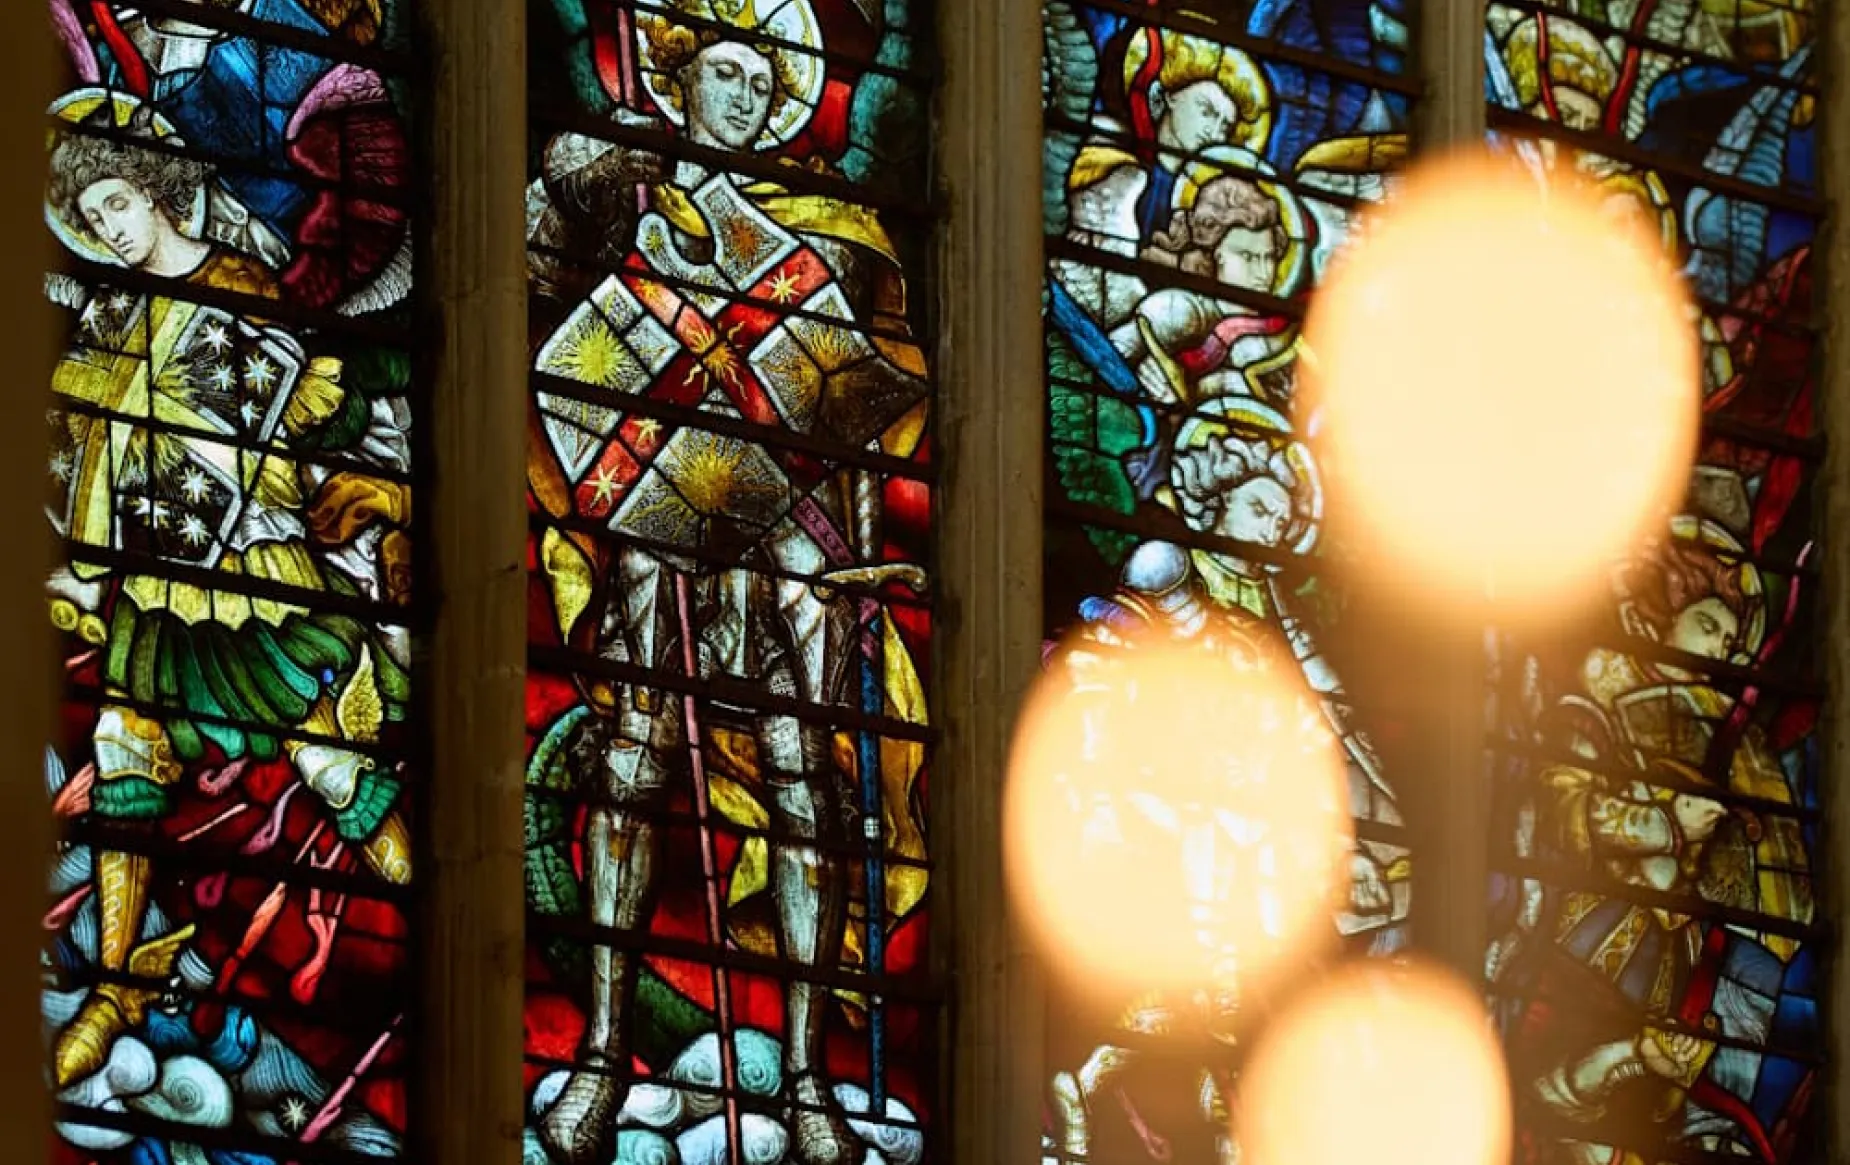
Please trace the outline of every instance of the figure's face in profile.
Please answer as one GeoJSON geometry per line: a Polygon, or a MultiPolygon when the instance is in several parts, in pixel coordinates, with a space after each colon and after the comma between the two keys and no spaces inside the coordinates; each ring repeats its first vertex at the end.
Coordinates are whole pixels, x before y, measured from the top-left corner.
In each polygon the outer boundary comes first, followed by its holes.
{"type": "Polygon", "coordinates": [[[735,42],[720,42],[705,48],[683,69],[681,77],[689,137],[697,144],[734,151],[751,150],[766,127],[774,95],[774,76],[771,61],[755,49],[735,42]]]}
{"type": "Polygon", "coordinates": [[[147,193],[136,186],[120,178],[108,178],[88,186],[79,196],[79,208],[90,230],[126,265],[132,268],[142,267],[149,259],[166,221],[147,193]]]}
{"type": "Polygon", "coordinates": [[[1171,96],[1159,130],[1159,139],[1164,145],[1190,153],[1199,152],[1212,145],[1230,143],[1239,114],[1230,94],[1216,81],[1204,80],[1188,85],[1171,96]]]}
{"type": "Polygon", "coordinates": [[[1670,630],[1669,645],[1688,654],[1719,661],[1729,659],[1735,652],[1740,629],[1738,618],[1719,597],[1710,596],[1690,605],[1678,613],[1670,630]]]}
{"type": "Polygon", "coordinates": [[[1268,293],[1272,291],[1278,268],[1279,250],[1276,233],[1271,229],[1260,230],[1235,227],[1229,229],[1217,247],[1215,254],[1217,278],[1222,282],[1249,291],[1268,293]]]}
{"type": "Polygon", "coordinates": [[[1220,535],[1239,541],[1274,548],[1282,542],[1291,517],[1291,497],[1282,484],[1272,478],[1262,477],[1248,480],[1234,489],[1229,496],[1217,530],[1220,535]]]}

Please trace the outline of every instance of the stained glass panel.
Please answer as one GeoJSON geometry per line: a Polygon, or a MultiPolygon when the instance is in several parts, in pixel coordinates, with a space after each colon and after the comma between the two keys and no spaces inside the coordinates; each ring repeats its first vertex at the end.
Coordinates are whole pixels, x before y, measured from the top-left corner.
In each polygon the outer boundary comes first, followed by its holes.
{"type": "Polygon", "coordinates": [[[68,67],[66,90],[52,103],[46,222],[65,250],[45,287],[70,321],[48,411],[48,518],[65,551],[48,584],[48,614],[61,636],[66,696],[44,767],[47,795],[63,830],[45,922],[43,1010],[59,1118],[53,1159],[71,1165],[400,1158],[407,1130],[405,1016],[411,995],[408,915],[417,785],[412,653],[415,632],[411,172],[400,5],[373,0],[256,0],[219,5],[49,1],[68,67]]]}
{"type": "Polygon", "coordinates": [[[927,807],[933,721],[925,702],[931,653],[932,385],[923,302],[931,216],[925,107],[932,79],[919,41],[930,11],[900,0],[557,0],[533,4],[528,236],[531,346],[527,868],[527,1165],[604,1165],[616,1161],[915,1165],[925,1157],[935,1107],[937,994],[926,956],[932,882],[927,807]]]}
{"type": "Polygon", "coordinates": [[[1516,1080],[1520,1162],[1654,1162],[1710,1154],[1778,1163],[1822,1158],[1807,1103],[1822,1064],[1814,868],[1819,826],[1821,661],[1817,653],[1814,476],[1824,454],[1816,434],[1813,242],[1823,215],[1814,170],[1816,85],[1811,11],[1774,5],[1542,4],[1493,3],[1486,21],[1487,93],[1495,139],[1542,175],[1573,169],[1599,182],[1614,208],[1654,223],[1694,293],[1702,351],[1704,429],[1689,490],[1678,512],[1613,570],[1610,602],[1578,633],[1544,644],[1497,637],[1490,721],[1493,801],[1490,984],[1516,1080]]]}
{"type": "MultiPolygon", "coordinates": [[[[1408,148],[1405,5],[1367,2],[1151,5],[1050,0],[1044,4],[1045,214],[1048,266],[1043,310],[1048,438],[1044,585],[1050,666],[1062,666],[1061,639],[1106,645],[1146,627],[1212,642],[1231,633],[1273,644],[1319,695],[1346,751],[1358,838],[1350,900],[1333,925],[1349,951],[1389,956],[1406,945],[1412,866],[1394,788],[1325,648],[1343,605],[1330,580],[1322,467],[1293,409],[1303,307],[1360,206],[1380,196],[1408,148]]],[[[1240,984],[1235,976],[1197,998],[1124,999],[1115,1011],[1058,992],[1052,1003],[1043,1161],[1237,1161],[1237,1130],[1228,1126],[1240,984]]]]}

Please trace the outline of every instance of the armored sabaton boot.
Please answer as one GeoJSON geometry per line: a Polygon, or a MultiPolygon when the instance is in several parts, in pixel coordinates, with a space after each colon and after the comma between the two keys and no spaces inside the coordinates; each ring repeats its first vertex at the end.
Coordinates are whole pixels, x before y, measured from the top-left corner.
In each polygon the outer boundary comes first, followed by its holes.
{"type": "MultiPolygon", "coordinates": [[[[588,921],[621,933],[645,928],[652,908],[656,854],[653,818],[667,784],[667,773],[654,748],[618,733],[588,733],[573,746],[571,764],[580,772],[601,777],[600,799],[588,816],[585,841],[588,921]]],[[[632,1039],[624,1025],[629,1016],[641,960],[638,952],[596,945],[590,948],[590,999],[580,1067],[571,1074],[558,1098],[538,1123],[538,1138],[551,1157],[562,1165],[607,1165],[614,1152],[616,1119],[627,1088],[618,1075],[630,1071],[632,1039]]],[[[657,714],[649,702],[623,697],[630,709],[620,716],[629,731],[657,739],[669,727],[649,720],[657,714]]]]}
{"type": "MultiPolygon", "coordinates": [[[[59,1091],[103,1068],[116,1037],[144,1021],[148,1008],[162,997],[181,949],[194,933],[190,925],[137,946],[146,909],[152,862],[146,856],[110,850],[94,851],[93,881],[99,912],[98,967],[105,972],[123,972],[144,980],[146,984],[98,983],[59,1037],[53,1050],[53,1081],[59,1091]]],[[[162,724],[123,707],[104,707],[92,735],[97,779],[91,795],[97,816],[119,820],[149,820],[166,812],[168,789],[182,773],[162,724]]]]}
{"type": "Polygon", "coordinates": [[[76,1015],[61,1033],[54,1054],[54,1087],[60,1091],[104,1068],[117,1037],[143,1024],[149,1009],[161,1000],[174,977],[174,968],[183,947],[194,936],[194,925],[188,925],[136,947],[128,956],[126,971],[136,978],[164,985],[160,987],[104,982],[95,986],[76,1015]]]}

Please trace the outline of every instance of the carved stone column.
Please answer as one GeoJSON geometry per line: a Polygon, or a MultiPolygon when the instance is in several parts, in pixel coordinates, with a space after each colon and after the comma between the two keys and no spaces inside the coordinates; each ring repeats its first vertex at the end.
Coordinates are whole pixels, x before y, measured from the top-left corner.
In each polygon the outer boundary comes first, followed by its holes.
{"type": "Polygon", "coordinates": [[[427,102],[428,232],[420,261],[420,289],[431,341],[422,352],[430,402],[423,417],[431,484],[422,543],[437,608],[421,706],[432,744],[423,787],[424,843],[418,874],[422,1009],[415,1073],[417,1158],[442,1165],[514,1165],[520,1160],[522,1115],[523,771],[526,316],[523,211],[526,133],[524,0],[446,0],[421,4],[424,55],[431,61],[427,102]]]}
{"type": "MultiPolygon", "coordinates": [[[[1489,797],[1482,750],[1485,673],[1480,620],[1461,610],[1449,626],[1435,620],[1401,665],[1415,667],[1421,693],[1420,733],[1392,779],[1407,790],[1415,849],[1414,931],[1422,948],[1473,984],[1482,979],[1487,933],[1489,797]]],[[[1475,145],[1485,138],[1484,53],[1484,0],[1417,0],[1418,66],[1427,90],[1416,109],[1416,149],[1426,151],[1475,145]]]]}
{"type": "Polygon", "coordinates": [[[950,967],[948,1114],[937,1156],[960,1165],[1026,1165],[1038,1159],[1044,1004],[1034,960],[1005,903],[1002,879],[1001,791],[1014,712],[1038,668],[1042,630],[1041,573],[1043,403],[1039,309],[1041,280],[1039,6],[1034,0],[938,0],[944,71],[938,159],[949,215],[937,272],[940,376],[939,430],[945,472],[939,511],[939,652],[935,703],[945,724],[932,809],[943,891],[935,924],[941,959],[950,967]]]}
{"type": "Polygon", "coordinates": [[[0,1139],[24,1160],[42,1157],[48,1135],[49,1107],[38,1050],[41,1046],[38,953],[44,941],[42,918],[51,828],[42,770],[50,725],[50,698],[56,684],[44,584],[50,553],[44,507],[49,440],[45,419],[57,322],[43,291],[43,274],[51,254],[42,211],[47,106],[53,92],[56,51],[39,8],[11,28],[0,53],[0,150],[10,162],[0,177],[0,221],[8,224],[6,247],[0,249],[0,310],[10,384],[0,396],[0,525],[7,543],[0,559],[0,624],[7,628],[0,651],[0,886],[0,1001],[0,1102],[0,1139]]]}

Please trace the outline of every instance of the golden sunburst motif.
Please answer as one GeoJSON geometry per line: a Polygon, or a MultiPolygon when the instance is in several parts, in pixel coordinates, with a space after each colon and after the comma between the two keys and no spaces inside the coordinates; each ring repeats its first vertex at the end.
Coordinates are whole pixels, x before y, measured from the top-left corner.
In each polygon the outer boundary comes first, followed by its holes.
{"type": "Polygon", "coordinates": [[[722,242],[728,252],[738,260],[740,266],[748,268],[754,265],[769,242],[753,221],[742,216],[730,216],[723,219],[720,225],[722,242]]]}
{"type": "Polygon", "coordinates": [[[558,335],[555,341],[542,355],[540,371],[602,388],[621,389],[628,378],[633,363],[618,337],[601,318],[589,312],[580,312],[558,335]]]}
{"type": "Polygon", "coordinates": [[[155,434],[152,441],[155,457],[154,461],[156,473],[163,479],[174,477],[183,466],[187,466],[196,447],[203,457],[209,447],[197,446],[191,439],[165,434],[155,434]]]}
{"type": "Polygon", "coordinates": [[[849,329],[805,321],[798,336],[824,372],[833,372],[862,358],[867,351],[864,339],[858,332],[849,329]]]}
{"type": "Polygon", "coordinates": [[[737,387],[740,382],[742,363],[730,344],[744,325],[738,324],[729,329],[726,344],[714,346],[703,358],[702,365],[728,387],[737,387]]]}
{"type": "Polygon", "coordinates": [[[737,491],[739,474],[747,453],[743,444],[707,437],[697,441],[693,438],[676,449],[671,464],[664,464],[665,472],[677,490],[695,510],[703,514],[723,513],[737,491]]]}
{"type": "Polygon", "coordinates": [[[753,354],[753,366],[759,378],[792,424],[807,425],[822,387],[822,373],[799,344],[795,343],[786,330],[780,330],[771,344],[761,348],[753,354]]]}
{"type": "Polygon", "coordinates": [[[696,313],[686,313],[681,329],[684,341],[697,358],[702,358],[706,353],[718,340],[718,333],[705,318],[696,313]]]}
{"type": "Polygon", "coordinates": [[[702,521],[683,498],[670,486],[660,471],[652,470],[628,496],[622,509],[612,520],[612,528],[641,535],[661,542],[685,546],[698,545],[702,540],[702,521]]]}
{"type": "Polygon", "coordinates": [[[741,322],[730,325],[723,335],[702,317],[689,313],[682,326],[684,340],[697,361],[684,376],[684,383],[705,385],[709,376],[717,378],[724,385],[735,388],[741,383],[742,362],[731,346],[745,325],[741,322]]]}
{"type": "Polygon", "coordinates": [[[188,356],[176,355],[159,364],[154,377],[154,388],[156,392],[183,406],[193,406],[200,386],[195,377],[206,375],[188,356]]]}

